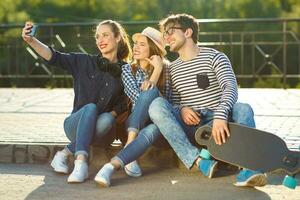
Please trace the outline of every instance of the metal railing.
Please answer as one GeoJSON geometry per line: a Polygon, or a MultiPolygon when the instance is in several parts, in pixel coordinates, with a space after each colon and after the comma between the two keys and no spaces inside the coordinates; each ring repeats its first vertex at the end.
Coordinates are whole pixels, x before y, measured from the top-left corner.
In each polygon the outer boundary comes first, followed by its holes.
{"type": "MultiPolygon", "coordinates": [[[[200,27],[199,37],[200,45],[212,47],[224,52],[229,58],[239,81],[248,80],[244,85],[250,88],[256,80],[263,79],[272,79],[277,80],[282,88],[292,87],[299,82],[300,75],[300,47],[299,36],[300,32],[299,27],[300,18],[294,19],[208,19],[198,20],[200,27]]],[[[50,86],[65,87],[71,85],[70,76],[63,71],[54,67],[46,65],[44,61],[36,55],[36,53],[25,44],[20,36],[23,25],[0,25],[0,34],[2,39],[0,41],[0,85],[22,87],[29,80],[33,80],[29,85],[33,82],[43,85],[46,81],[50,86]],[[34,79],[40,79],[36,82],[34,79]],[[57,84],[59,80],[61,84],[57,84]]],[[[91,23],[67,23],[39,24],[38,38],[45,43],[61,51],[78,51],[90,53],[97,53],[92,31],[97,23],[92,21],[91,23]]],[[[130,35],[137,31],[141,31],[144,27],[149,26],[157,27],[157,21],[143,21],[139,22],[121,22],[125,27],[130,35]]],[[[175,54],[168,54],[170,61],[175,58],[175,54]]]]}

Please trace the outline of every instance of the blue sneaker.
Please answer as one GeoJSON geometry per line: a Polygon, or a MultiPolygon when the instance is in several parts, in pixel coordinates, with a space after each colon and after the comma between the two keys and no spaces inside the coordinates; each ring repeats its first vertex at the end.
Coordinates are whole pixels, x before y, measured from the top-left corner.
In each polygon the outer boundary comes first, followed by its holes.
{"type": "Polygon", "coordinates": [[[203,175],[209,178],[213,178],[211,177],[213,176],[215,171],[216,171],[216,167],[218,162],[215,160],[200,159],[202,160],[200,162],[198,168],[203,175]]]}
{"type": "Polygon", "coordinates": [[[267,184],[267,180],[266,175],[258,171],[254,171],[246,169],[244,169],[240,171],[240,172],[237,176],[237,182],[233,185],[237,186],[250,187],[260,186],[264,186],[267,184]]]}

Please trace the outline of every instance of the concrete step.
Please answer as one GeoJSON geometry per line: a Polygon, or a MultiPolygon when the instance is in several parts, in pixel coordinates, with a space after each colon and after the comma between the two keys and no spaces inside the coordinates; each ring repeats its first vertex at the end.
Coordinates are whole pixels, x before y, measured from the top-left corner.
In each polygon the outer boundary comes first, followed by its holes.
{"type": "MultiPolygon", "coordinates": [[[[50,163],[53,157],[57,151],[63,149],[65,145],[59,144],[2,144],[0,147],[0,163],[26,163],[35,164],[50,163]]],[[[150,147],[144,155],[139,159],[141,166],[149,167],[152,166],[177,167],[179,166],[179,162],[177,157],[173,150],[168,148],[164,148],[150,147]]],[[[100,166],[107,162],[120,151],[123,147],[120,145],[113,144],[113,145],[107,147],[91,146],[90,153],[90,165],[100,166]]]]}
{"type": "MultiPolygon", "coordinates": [[[[49,164],[57,151],[63,149],[65,145],[59,144],[2,144],[0,147],[0,163],[15,164],[49,164]]],[[[137,160],[142,168],[152,168],[150,167],[158,168],[177,168],[183,170],[187,170],[183,163],[180,161],[174,151],[170,148],[160,148],[152,146],[137,160]]],[[[89,162],[90,170],[95,171],[99,170],[105,163],[109,162],[111,158],[115,156],[123,147],[122,145],[114,143],[114,144],[105,148],[97,146],[91,146],[90,153],[90,157],[89,162]]],[[[235,171],[237,168],[233,166],[228,165],[224,163],[219,163],[219,169],[235,171]]],[[[74,160],[73,158],[70,158],[69,163],[72,168],[74,160]]],[[[194,166],[190,171],[196,172],[199,170],[194,166]]]]}

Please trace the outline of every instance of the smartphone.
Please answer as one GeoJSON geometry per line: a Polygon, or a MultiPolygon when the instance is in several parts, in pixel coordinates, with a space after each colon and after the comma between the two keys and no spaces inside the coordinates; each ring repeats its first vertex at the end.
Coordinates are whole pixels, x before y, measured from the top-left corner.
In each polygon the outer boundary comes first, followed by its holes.
{"type": "Polygon", "coordinates": [[[36,24],[32,25],[32,27],[31,31],[28,35],[32,37],[34,37],[36,34],[38,25],[34,25],[36,24]]]}

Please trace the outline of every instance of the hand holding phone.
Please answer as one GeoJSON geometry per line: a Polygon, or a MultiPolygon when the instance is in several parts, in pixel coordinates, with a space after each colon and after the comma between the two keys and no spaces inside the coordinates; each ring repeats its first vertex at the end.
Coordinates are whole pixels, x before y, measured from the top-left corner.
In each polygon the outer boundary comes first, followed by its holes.
{"type": "Polygon", "coordinates": [[[26,35],[33,37],[36,35],[38,25],[34,24],[33,23],[31,30],[31,32],[26,35]]]}
{"type": "Polygon", "coordinates": [[[37,29],[37,25],[36,25],[31,22],[26,22],[24,28],[22,30],[22,36],[23,40],[27,42],[28,43],[32,42],[35,35],[37,29]]]}

